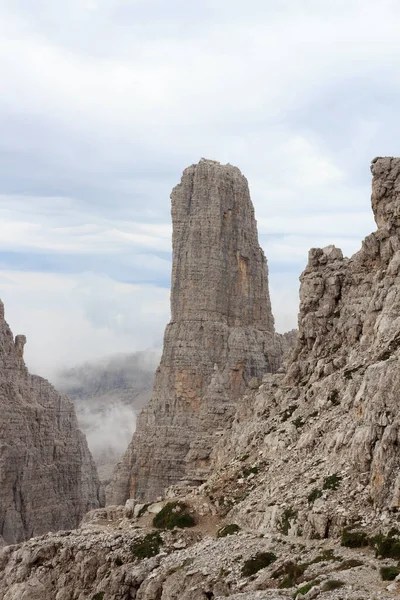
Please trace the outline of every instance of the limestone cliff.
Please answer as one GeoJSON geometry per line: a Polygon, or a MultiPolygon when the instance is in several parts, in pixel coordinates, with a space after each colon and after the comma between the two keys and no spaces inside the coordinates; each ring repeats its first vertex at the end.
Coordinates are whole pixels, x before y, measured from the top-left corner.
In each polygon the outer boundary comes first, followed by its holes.
{"type": "MultiPolygon", "coordinates": [[[[49,535],[0,551],[0,596],[7,600],[41,600],[46,597],[61,600],[82,600],[89,597],[98,600],[196,600],[228,598],[232,600],[312,600],[319,597],[325,600],[396,600],[400,594],[400,541],[399,520],[400,498],[400,409],[400,159],[383,158],[372,162],[373,186],[372,203],[378,229],[364,240],[361,250],[348,260],[334,246],[310,251],[309,262],[301,278],[299,333],[285,373],[264,375],[261,386],[252,385],[237,404],[234,419],[214,448],[211,476],[198,488],[180,498],[197,522],[193,529],[165,531],[151,530],[153,517],[168,500],[147,507],[128,502],[126,507],[108,507],[87,517],[84,528],[67,535],[49,535]]],[[[167,498],[172,499],[174,488],[168,489],[167,498]]]]}
{"type": "Polygon", "coordinates": [[[169,486],[183,480],[195,485],[204,481],[209,471],[211,450],[233,417],[237,401],[242,396],[248,382],[280,367],[282,359],[282,342],[275,332],[269,297],[267,263],[258,242],[257,229],[247,181],[238,168],[203,159],[183,172],[181,183],[172,191],[173,253],[171,296],[171,321],[165,331],[163,354],[156,374],[151,401],[138,418],[136,433],[108,491],[107,503],[123,503],[129,496],[152,501],[169,486]]]}
{"type": "Polygon", "coordinates": [[[360,251],[347,260],[335,246],[310,250],[308,264],[301,277],[299,327],[296,345],[289,362],[287,374],[266,376],[261,387],[240,404],[233,426],[215,452],[216,463],[225,473],[223,486],[219,474],[214,474],[215,484],[210,483],[210,494],[228,499],[244,497],[232,510],[230,518],[262,531],[277,530],[285,514],[290,514],[289,530],[305,535],[325,537],[338,535],[348,524],[358,523],[362,527],[378,527],[390,523],[400,509],[400,241],[400,159],[379,158],[373,161],[372,205],[378,229],[364,240],[360,251]],[[255,473],[250,481],[245,478],[238,484],[238,474],[245,469],[253,469],[255,473]]]}
{"type": "Polygon", "coordinates": [[[23,360],[23,348],[26,341],[25,336],[16,336],[15,341],[8,325],[4,319],[4,305],[0,302],[0,509],[0,534],[6,542],[13,543],[43,533],[77,526],[85,512],[100,505],[100,486],[95,467],[84,436],[78,428],[73,406],[66,396],[61,396],[45,379],[29,374],[23,360]]]}

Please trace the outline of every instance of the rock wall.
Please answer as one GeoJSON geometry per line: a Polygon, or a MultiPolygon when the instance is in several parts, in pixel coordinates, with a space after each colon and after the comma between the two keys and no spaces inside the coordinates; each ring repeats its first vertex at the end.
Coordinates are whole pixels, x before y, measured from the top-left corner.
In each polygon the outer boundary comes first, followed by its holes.
{"type": "Polygon", "coordinates": [[[258,242],[256,222],[246,179],[236,167],[207,160],[202,160],[184,171],[181,182],[172,192],[173,252],[171,295],[171,321],[165,331],[163,354],[156,376],[151,401],[138,417],[136,433],[107,493],[107,503],[122,504],[129,496],[151,501],[161,494],[165,488],[183,480],[196,486],[206,479],[210,466],[210,451],[232,419],[237,402],[251,379],[261,378],[264,373],[277,370],[281,366],[283,341],[275,334],[269,296],[267,262],[258,242]]]}
{"type": "Polygon", "coordinates": [[[85,512],[101,505],[100,486],[95,467],[83,434],[79,431],[73,406],[66,396],[62,396],[44,379],[29,374],[23,360],[23,348],[26,341],[25,336],[16,336],[15,341],[8,325],[4,319],[4,305],[0,302],[0,499],[0,534],[7,543],[14,543],[38,534],[77,526],[85,512]]]}
{"type": "Polygon", "coordinates": [[[373,161],[372,205],[378,229],[363,241],[361,250],[349,259],[343,257],[341,251],[333,246],[310,250],[308,264],[301,277],[299,327],[296,345],[289,360],[287,374],[265,376],[261,387],[240,403],[233,425],[215,451],[217,470],[210,485],[211,496],[234,506],[229,518],[250,527],[266,531],[279,529],[284,521],[293,534],[325,537],[338,535],[346,525],[377,528],[389,524],[400,508],[400,158],[378,158],[373,161]]]}
{"type": "Polygon", "coordinates": [[[400,377],[400,159],[378,159],[373,162],[373,204],[378,230],[366,238],[360,251],[348,260],[334,247],[310,250],[309,262],[301,278],[301,305],[296,346],[288,360],[287,372],[265,374],[261,386],[252,385],[237,404],[234,419],[213,450],[213,470],[205,483],[181,500],[197,521],[193,529],[156,532],[152,527],[152,518],[167,500],[146,507],[133,502],[124,507],[111,507],[89,514],[83,529],[73,532],[48,535],[0,550],[0,596],[7,600],[39,600],[56,596],[57,600],[82,600],[88,597],[106,600],[155,600],[200,600],[207,598],[241,600],[267,600],[322,597],[328,599],[399,598],[400,422],[399,397],[400,377]],[[229,525],[231,535],[221,537],[221,525],[229,525]],[[339,541],[345,530],[349,547],[339,541]],[[386,580],[388,569],[394,581],[386,580]],[[158,546],[153,552],[154,539],[158,546]]]}

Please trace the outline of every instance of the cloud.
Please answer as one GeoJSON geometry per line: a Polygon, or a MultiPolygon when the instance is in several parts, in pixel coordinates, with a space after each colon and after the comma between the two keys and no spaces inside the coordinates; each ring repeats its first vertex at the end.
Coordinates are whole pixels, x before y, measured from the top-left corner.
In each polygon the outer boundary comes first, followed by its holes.
{"type": "Polygon", "coordinates": [[[51,379],[60,368],[71,367],[87,360],[119,352],[130,352],[141,349],[158,348],[161,344],[164,325],[169,320],[169,293],[167,289],[149,285],[140,285],[120,283],[104,276],[86,273],[75,276],[12,271],[0,271],[0,293],[6,309],[6,318],[15,334],[24,333],[27,337],[25,357],[29,369],[51,379]]]}
{"type": "Polygon", "coordinates": [[[295,298],[300,273],[305,264],[309,247],[336,243],[350,255],[374,226],[369,210],[370,178],[368,163],[376,155],[396,154],[400,127],[398,112],[400,84],[393,74],[398,71],[400,5],[393,0],[382,0],[378,11],[372,0],[323,3],[314,0],[273,2],[269,0],[208,0],[195,4],[182,0],[73,0],[59,4],[49,0],[3,0],[0,9],[0,129],[0,267],[3,275],[16,281],[15,287],[0,281],[0,292],[9,298],[7,309],[17,325],[24,325],[38,358],[41,352],[45,371],[52,356],[60,360],[85,357],[106,345],[125,352],[150,342],[143,332],[146,325],[159,339],[168,316],[166,309],[170,267],[170,190],[179,180],[183,168],[204,156],[238,165],[249,181],[262,243],[269,260],[273,303],[278,323],[296,322],[295,298]],[[33,340],[45,330],[57,332],[57,339],[46,332],[46,345],[33,340]],[[152,320],[141,312],[147,306],[154,309],[159,316],[152,320]],[[73,342],[68,320],[76,322],[73,342]],[[30,308],[35,300],[44,310],[30,308]],[[59,352],[57,343],[72,351],[59,352]]]}

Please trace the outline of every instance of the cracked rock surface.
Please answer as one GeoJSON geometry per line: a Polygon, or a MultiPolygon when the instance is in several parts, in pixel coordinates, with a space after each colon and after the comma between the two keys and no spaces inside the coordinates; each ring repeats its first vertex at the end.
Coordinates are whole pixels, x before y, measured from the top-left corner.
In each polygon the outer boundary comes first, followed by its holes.
{"type": "Polygon", "coordinates": [[[171,320],[165,331],[163,354],[155,378],[151,400],[138,417],[136,432],[107,492],[107,503],[122,504],[129,497],[150,501],[163,494],[165,488],[180,481],[187,481],[197,485],[205,480],[210,470],[210,452],[233,417],[237,404],[250,380],[260,379],[264,373],[276,371],[282,365],[282,354],[292,339],[275,334],[269,296],[267,262],[258,242],[257,227],[247,181],[238,168],[213,161],[203,160],[184,171],[181,182],[172,192],[173,254],[171,293],[171,320]]]}
{"type": "Polygon", "coordinates": [[[0,534],[6,543],[14,543],[45,532],[76,527],[86,512],[101,505],[101,491],[96,469],[84,436],[78,428],[77,421],[73,406],[66,396],[60,395],[46,379],[29,374],[23,359],[23,350],[26,340],[25,336],[17,335],[14,340],[12,332],[4,319],[4,305],[0,302],[0,512],[0,534]]]}

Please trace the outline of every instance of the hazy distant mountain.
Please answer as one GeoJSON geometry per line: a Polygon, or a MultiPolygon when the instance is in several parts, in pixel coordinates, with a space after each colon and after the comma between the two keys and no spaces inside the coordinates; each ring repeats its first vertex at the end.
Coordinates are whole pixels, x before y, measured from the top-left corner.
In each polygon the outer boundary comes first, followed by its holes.
{"type": "Polygon", "coordinates": [[[160,351],[145,351],[129,354],[119,354],[83,364],[60,372],[55,382],[58,389],[68,395],[75,404],[79,425],[86,435],[90,449],[96,462],[101,480],[107,483],[114,467],[130,442],[136,423],[136,415],[140,408],[148,402],[151,393],[154,373],[160,358],[160,351]]]}

